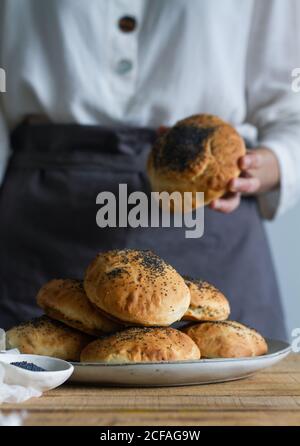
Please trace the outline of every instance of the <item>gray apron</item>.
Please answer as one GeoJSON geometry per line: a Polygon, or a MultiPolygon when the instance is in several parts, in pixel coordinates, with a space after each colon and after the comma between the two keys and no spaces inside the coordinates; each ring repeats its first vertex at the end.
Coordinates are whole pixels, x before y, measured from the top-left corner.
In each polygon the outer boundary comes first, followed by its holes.
{"type": "Polygon", "coordinates": [[[96,214],[99,207],[96,203],[96,197],[100,191],[113,191],[117,198],[119,183],[128,184],[128,194],[134,191],[150,191],[145,169],[147,154],[156,137],[155,131],[148,129],[122,129],[114,130],[96,126],[37,124],[23,123],[14,130],[11,140],[13,152],[1,191],[0,200],[0,327],[6,328],[40,314],[35,302],[35,297],[40,286],[51,278],[82,278],[87,265],[98,252],[114,248],[128,248],[151,249],[175,267],[180,273],[207,280],[219,287],[229,299],[232,309],[231,318],[250,325],[269,337],[284,339],[286,335],[282,308],[265,232],[254,198],[243,198],[240,207],[228,216],[205,207],[205,230],[203,238],[193,239],[185,238],[185,228],[99,228],[96,224],[96,214]]]}

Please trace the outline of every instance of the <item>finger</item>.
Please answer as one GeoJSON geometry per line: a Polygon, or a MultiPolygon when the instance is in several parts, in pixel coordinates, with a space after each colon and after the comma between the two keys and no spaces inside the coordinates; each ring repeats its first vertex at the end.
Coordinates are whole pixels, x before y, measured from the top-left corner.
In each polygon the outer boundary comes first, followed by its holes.
{"type": "Polygon", "coordinates": [[[262,163],[262,157],[260,153],[254,150],[247,152],[247,154],[239,159],[239,166],[241,170],[254,169],[261,167],[262,163]]]}
{"type": "Polygon", "coordinates": [[[160,137],[161,136],[167,132],[169,128],[166,126],[161,126],[157,129],[157,133],[160,137]]]}
{"type": "Polygon", "coordinates": [[[210,207],[215,210],[224,213],[229,213],[234,211],[239,206],[240,202],[240,194],[236,194],[228,193],[227,195],[222,198],[215,200],[211,202],[210,207]]]}
{"type": "Polygon", "coordinates": [[[234,192],[252,194],[258,191],[260,187],[261,183],[259,179],[256,177],[251,177],[247,178],[243,177],[239,177],[237,178],[232,179],[229,185],[229,191],[234,192]]]}

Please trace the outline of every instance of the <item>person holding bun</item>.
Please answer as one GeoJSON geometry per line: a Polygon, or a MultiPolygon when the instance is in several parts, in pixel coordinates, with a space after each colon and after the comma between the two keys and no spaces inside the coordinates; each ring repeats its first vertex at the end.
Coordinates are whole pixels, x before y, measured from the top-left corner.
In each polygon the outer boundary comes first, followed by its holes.
{"type": "Polygon", "coordinates": [[[182,274],[212,284],[230,300],[231,318],[253,327],[266,336],[283,339],[286,335],[283,311],[263,222],[284,213],[296,203],[300,194],[300,98],[292,87],[292,70],[300,64],[300,3],[296,0],[125,0],[121,2],[112,0],[68,1],[2,0],[0,6],[0,66],[6,75],[6,91],[0,94],[0,164],[2,179],[0,195],[0,327],[6,328],[41,314],[35,300],[39,288],[49,280],[71,277],[81,281],[86,267],[97,253],[116,249],[151,250],[182,274]],[[127,184],[127,195],[138,190],[150,194],[151,186],[164,184],[166,174],[170,185],[189,189],[193,178],[195,190],[204,185],[207,196],[204,235],[200,238],[185,238],[185,227],[98,227],[95,220],[98,205],[95,199],[102,190],[113,193],[119,205],[119,184],[127,184]]]}

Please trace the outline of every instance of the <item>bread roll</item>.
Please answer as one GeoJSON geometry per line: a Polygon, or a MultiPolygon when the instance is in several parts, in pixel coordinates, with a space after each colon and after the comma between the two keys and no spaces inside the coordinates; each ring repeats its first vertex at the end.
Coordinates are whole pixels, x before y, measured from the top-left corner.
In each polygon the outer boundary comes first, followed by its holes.
{"type": "Polygon", "coordinates": [[[19,349],[22,354],[33,354],[49,356],[71,361],[78,361],[82,350],[86,345],[92,341],[92,337],[65,325],[57,321],[52,320],[46,316],[42,316],[14,327],[7,331],[6,336],[7,349],[15,348],[19,349]]]}
{"type": "Polygon", "coordinates": [[[201,352],[202,357],[209,358],[225,358],[246,357],[257,356],[266,354],[268,349],[267,344],[263,337],[256,331],[240,323],[233,321],[221,321],[217,322],[205,322],[194,325],[182,330],[191,337],[198,346],[201,352]]]}
{"type": "Polygon", "coordinates": [[[169,265],[150,251],[127,250],[116,250],[99,254],[89,266],[85,274],[84,285],[86,293],[91,302],[104,314],[112,319],[127,325],[158,326],[167,326],[180,319],[188,309],[190,302],[190,292],[181,276],[169,265]]]}
{"type": "Polygon", "coordinates": [[[54,279],[44,285],[40,290],[37,296],[37,303],[45,312],[50,317],[60,321],[72,327],[91,335],[98,336],[104,333],[114,332],[120,329],[120,325],[113,322],[104,316],[94,308],[88,299],[85,292],[81,281],[66,279],[54,279]]]}
{"type": "Polygon", "coordinates": [[[206,281],[193,279],[187,276],[183,276],[185,282],[190,289],[191,297],[190,305],[183,317],[184,320],[205,321],[215,321],[226,320],[230,313],[230,308],[229,303],[225,296],[215,287],[206,281]]]}
{"type": "Polygon", "coordinates": [[[81,354],[81,362],[101,362],[112,363],[151,362],[193,360],[200,359],[200,353],[198,347],[188,336],[181,332],[172,328],[141,328],[133,327],[109,336],[105,338],[94,341],[85,347],[81,354]]]}
{"type": "MultiPolygon", "coordinates": [[[[192,200],[185,212],[195,208],[200,205],[196,198],[195,192],[204,192],[205,205],[222,196],[228,189],[229,181],[240,174],[240,169],[238,165],[238,159],[246,153],[244,141],[233,127],[216,116],[204,114],[199,114],[187,118],[180,121],[160,137],[155,144],[149,156],[147,167],[148,174],[153,191],[160,192],[166,191],[170,194],[175,191],[183,192],[192,192],[192,200]]],[[[170,201],[170,206],[174,208],[174,203],[170,201]]]]}

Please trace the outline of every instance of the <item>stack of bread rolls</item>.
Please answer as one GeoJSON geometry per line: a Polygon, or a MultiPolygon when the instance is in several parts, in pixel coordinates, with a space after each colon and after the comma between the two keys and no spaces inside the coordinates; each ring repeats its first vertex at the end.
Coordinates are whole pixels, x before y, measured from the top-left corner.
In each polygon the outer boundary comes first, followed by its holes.
{"type": "Polygon", "coordinates": [[[261,355],[267,353],[267,344],[261,335],[254,330],[234,321],[227,321],[230,311],[228,300],[217,288],[207,282],[180,275],[172,266],[150,251],[125,249],[110,251],[99,254],[88,267],[83,281],[67,279],[55,279],[42,286],[37,296],[37,303],[44,310],[45,315],[10,329],[7,333],[7,348],[17,348],[23,353],[47,355],[71,361],[117,363],[140,362],[183,361],[197,360],[201,358],[240,357],[261,355]],[[182,320],[186,321],[186,325],[180,330],[173,328],[172,324],[182,320]]]}
{"type": "MultiPolygon", "coordinates": [[[[182,276],[170,265],[150,251],[124,249],[106,252],[98,255],[87,268],[83,281],[64,279],[53,280],[43,286],[38,293],[37,302],[46,315],[7,331],[7,346],[20,348],[21,352],[47,355],[75,361],[117,363],[134,362],[197,360],[201,357],[210,358],[238,357],[262,355],[267,352],[267,344],[259,333],[237,322],[227,321],[230,311],[228,300],[216,287],[206,282],[182,276]],[[171,325],[180,320],[191,322],[181,330],[174,329],[171,325]]],[[[152,188],[156,192],[180,192],[180,197],[186,192],[191,192],[190,210],[200,206],[197,192],[204,192],[204,205],[225,194],[228,189],[229,181],[240,174],[238,160],[246,151],[244,141],[233,127],[216,116],[201,113],[180,121],[158,138],[149,155],[147,169],[152,188]]]]}

